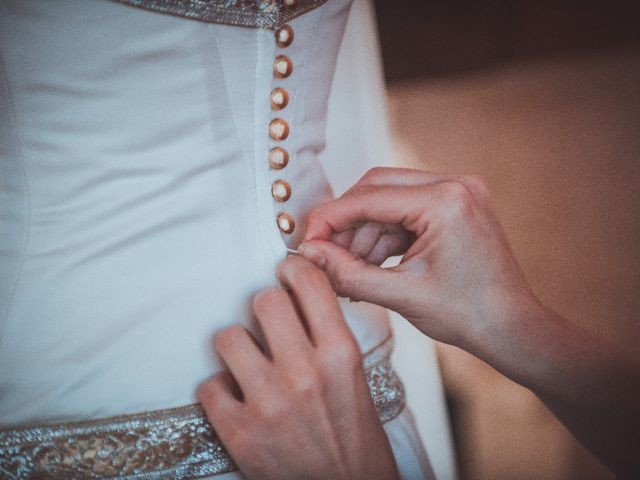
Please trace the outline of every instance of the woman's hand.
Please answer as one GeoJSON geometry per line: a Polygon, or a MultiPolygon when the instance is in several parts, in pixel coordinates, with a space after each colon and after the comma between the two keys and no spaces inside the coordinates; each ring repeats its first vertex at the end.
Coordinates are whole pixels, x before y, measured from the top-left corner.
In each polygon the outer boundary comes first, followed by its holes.
{"type": "Polygon", "coordinates": [[[360,352],[351,333],[343,319],[334,293],[324,273],[302,258],[292,255],[282,263],[278,272],[280,281],[291,290],[273,289],[261,292],[254,298],[253,309],[267,343],[269,353],[265,353],[247,330],[241,327],[232,327],[215,336],[215,346],[229,368],[229,372],[220,373],[202,384],[197,394],[216,432],[244,475],[250,479],[395,479],[398,475],[389,443],[372,401],[361,362],[360,352]]]}
{"type": "Polygon", "coordinates": [[[342,197],[316,208],[310,215],[305,241],[299,252],[325,270],[339,295],[382,305],[400,313],[422,331],[435,339],[469,348],[479,340],[493,334],[495,328],[511,318],[522,315],[522,308],[535,313],[541,309],[513,257],[500,225],[490,206],[488,190],[481,181],[474,177],[440,175],[423,171],[403,169],[372,169],[342,197]],[[388,256],[404,254],[399,266],[383,269],[378,267],[388,256]]]}
{"type": "Polygon", "coordinates": [[[395,169],[373,169],[342,197],[316,208],[311,214],[304,242],[298,252],[325,270],[339,295],[383,305],[402,314],[420,330],[435,339],[456,345],[479,357],[512,379],[535,392],[571,431],[622,478],[640,478],[640,374],[637,352],[629,352],[603,338],[599,338],[541,305],[532,293],[514,258],[499,222],[490,205],[488,191],[482,182],[474,177],[441,175],[417,170],[395,169]],[[385,269],[378,266],[388,255],[405,254],[397,267],[385,269]]]}

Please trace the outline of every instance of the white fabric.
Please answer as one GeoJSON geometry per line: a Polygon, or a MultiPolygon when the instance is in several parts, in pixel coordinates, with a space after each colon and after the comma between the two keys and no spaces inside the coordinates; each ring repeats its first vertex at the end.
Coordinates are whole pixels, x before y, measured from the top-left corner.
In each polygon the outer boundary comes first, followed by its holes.
{"type": "MultiPolygon", "coordinates": [[[[387,119],[385,90],[373,8],[371,2],[364,0],[354,0],[339,55],[329,102],[327,125],[327,147],[320,155],[335,194],[339,195],[353,184],[353,180],[361,175],[363,170],[376,166],[391,166],[397,157],[394,150],[387,119]]],[[[436,477],[442,480],[455,480],[457,476],[452,437],[450,431],[444,394],[436,355],[434,342],[420,333],[399,316],[392,313],[391,317],[396,343],[393,359],[395,367],[406,385],[407,403],[413,412],[417,429],[424,444],[436,477]]]]}
{"type": "Polygon", "coordinates": [[[397,313],[391,313],[391,319],[397,347],[392,357],[395,368],[406,385],[407,404],[413,413],[417,430],[426,448],[436,478],[442,480],[456,480],[458,477],[452,437],[448,420],[447,408],[434,343],[431,339],[423,335],[397,313]]]}
{"type": "MultiPolygon", "coordinates": [[[[257,290],[276,283],[274,269],[303,233],[306,213],[314,205],[329,198],[330,190],[319,154],[324,147],[326,105],[349,2],[333,0],[291,22],[296,39],[284,52],[277,50],[272,32],[204,23],[153,13],[101,0],[72,0],[64,2],[5,0],[0,7],[0,426],[106,417],[193,403],[196,385],[222,367],[209,342],[216,331],[235,323],[254,328],[249,312],[249,299],[257,290]],[[289,90],[290,104],[280,115],[290,123],[291,135],[282,145],[291,153],[290,165],[280,172],[269,171],[266,152],[275,144],[266,133],[270,118],[269,91],[277,84],[289,90]],[[295,64],[291,78],[274,81],[271,64],[276,53],[287,53],[295,64]],[[274,204],[269,187],[277,177],[290,181],[294,194],[285,205],[274,204]],[[283,238],[274,220],[281,209],[291,213],[298,224],[293,235],[283,238]]],[[[386,425],[405,478],[427,478],[429,466],[408,413],[386,425]]],[[[344,303],[344,312],[363,352],[386,337],[389,327],[385,311],[369,305],[344,303]]],[[[352,183],[367,167],[349,169],[352,183]]]]}

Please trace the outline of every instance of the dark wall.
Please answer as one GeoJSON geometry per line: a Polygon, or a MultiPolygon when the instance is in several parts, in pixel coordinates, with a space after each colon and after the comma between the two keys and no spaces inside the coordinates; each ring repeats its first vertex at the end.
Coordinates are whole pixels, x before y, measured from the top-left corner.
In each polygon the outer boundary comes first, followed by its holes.
{"type": "Polygon", "coordinates": [[[375,0],[387,80],[394,81],[418,77],[457,73],[532,56],[551,55],[576,50],[605,48],[616,44],[640,42],[640,0],[610,1],[544,0],[375,0]]]}

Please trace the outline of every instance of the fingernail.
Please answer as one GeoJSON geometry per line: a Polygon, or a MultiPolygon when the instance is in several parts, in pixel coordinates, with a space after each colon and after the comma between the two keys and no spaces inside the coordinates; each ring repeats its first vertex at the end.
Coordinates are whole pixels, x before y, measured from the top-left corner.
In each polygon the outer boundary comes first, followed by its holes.
{"type": "Polygon", "coordinates": [[[326,264],[326,260],[321,252],[318,248],[313,245],[306,243],[302,243],[298,248],[298,254],[304,257],[309,260],[313,263],[319,268],[324,269],[326,264]]]}

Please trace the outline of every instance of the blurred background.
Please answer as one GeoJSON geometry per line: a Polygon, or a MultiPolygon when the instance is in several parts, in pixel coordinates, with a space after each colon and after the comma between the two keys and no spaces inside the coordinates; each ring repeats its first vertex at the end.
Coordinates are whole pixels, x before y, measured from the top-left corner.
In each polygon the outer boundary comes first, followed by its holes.
{"type": "MultiPolygon", "coordinates": [[[[528,1],[425,0],[421,1],[377,0],[376,7],[397,163],[439,171],[480,174],[487,182],[513,248],[538,296],[556,311],[594,331],[639,348],[640,291],[640,2],[540,0],[528,1]]],[[[450,346],[437,346],[450,411],[460,476],[462,480],[511,479],[605,480],[614,477],[584,450],[527,389],[517,386],[480,361],[450,346]]]]}

